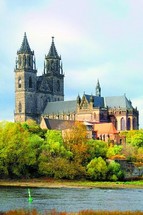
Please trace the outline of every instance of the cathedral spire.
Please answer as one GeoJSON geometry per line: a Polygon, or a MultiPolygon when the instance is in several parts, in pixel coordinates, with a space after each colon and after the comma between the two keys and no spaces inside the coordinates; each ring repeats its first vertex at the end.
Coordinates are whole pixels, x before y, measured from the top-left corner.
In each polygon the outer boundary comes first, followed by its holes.
{"type": "Polygon", "coordinates": [[[47,75],[52,74],[58,74],[63,75],[63,69],[61,63],[61,56],[58,55],[55,45],[54,41],[54,37],[52,37],[52,42],[48,53],[45,57],[45,73],[46,75],[49,74],[47,75]]]}
{"type": "Polygon", "coordinates": [[[61,59],[61,58],[58,54],[56,49],[54,41],[54,37],[52,35],[52,41],[51,46],[49,52],[47,56],[47,58],[52,58],[61,59]]]}
{"type": "Polygon", "coordinates": [[[27,37],[26,32],[24,33],[24,37],[20,48],[18,52],[18,54],[33,54],[33,53],[30,48],[27,37]]]}
{"type": "Polygon", "coordinates": [[[17,52],[18,57],[17,55],[18,60],[17,58],[16,68],[21,69],[33,69],[33,67],[36,72],[36,62],[34,54],[34,51],[31,51],[31,49],[29,45],[26,33],[24,33],[24,35],[22,43],[20,48],[17,52]]]}
{"type": "Polygon", "coordinates": [[[101,97],[101,89],[99,81],[99,79],[97,80],[96,91],[96,96],[101,97]]]}

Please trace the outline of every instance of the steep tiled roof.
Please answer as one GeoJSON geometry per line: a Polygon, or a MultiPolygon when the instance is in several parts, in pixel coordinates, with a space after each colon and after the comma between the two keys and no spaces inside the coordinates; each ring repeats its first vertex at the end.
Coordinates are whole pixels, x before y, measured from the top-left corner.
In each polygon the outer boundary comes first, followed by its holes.
{"type": "Polygon", "coordinates": [[[65,120],[53,119],[43,118],[43,119],[45,122],[46,126],[48,129],[57,130],[64,130],[70,128],[74,125],[75,122],[73,121],[65,120]]]}
{"type": "Polygon", "coordinates": [[[26,33],[24,33],[24,37],[20,48],[18,52],[18,54],[22,54],[27,53],[32,54],[32,52],[29,45],[27,38],[26,33]]]}
{"type": "Polygon", "coordinates": [[[114,134],[118,133],[116,129],[112,123],[100,123],[98,124],[94,124],[94,131],[97,131],[99,135],[100,134],[114,134]]]}
{"type": "MultiPolygon", "coordinates": [[[[94,107],[104,107],[104,97],[94,96],[93,95],[94,107]]],[[[91,95],[89,95],[85,94],[85,96],[88,102],[90,102],[90,99],[91,95]]]]}
{"type": "Polygon", "coordinates": [[[133,107],[131,103],[126,97],[125,95],[123,96],[119,96],[105,97],[104,100],[106,108],[108,106],[110,108],[121,108],[132,109],[133,107]]]}
{"type": "Polygon", "coordinates": [[[75,112],[76,111],[76,107],[77,101],[75,100],[71,101],[63,101],[49,102],[46,107],[43,113],[45,115],[51,114],[54,113],[54,114],[63,113],[63,112],[67,114],[70,112],[71,114],[71,112],[75,112]]]}

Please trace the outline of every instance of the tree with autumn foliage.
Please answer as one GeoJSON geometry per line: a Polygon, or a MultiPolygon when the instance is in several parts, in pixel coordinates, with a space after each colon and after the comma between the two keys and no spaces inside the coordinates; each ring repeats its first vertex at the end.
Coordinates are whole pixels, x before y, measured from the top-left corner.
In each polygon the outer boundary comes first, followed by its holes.
{"type": "MultiPolygon", "coordinates": [[[[87,137],[87,131],[85,125],[77,121],[70,129],[65,131],[63,136],[62,131],[50,130],[42,130],[35,122],[30,120],[24,123],[1,122],[0,125],[0,177],[6,178],[19,178],[36,177],[43,176],[57,178],[74,179],[87,178],[93,180],[105,180],[106,176],[115,180],[115,179],[119,177],[115,177],[118,169],[116,165],[111,166],[108,172],[108,164],[106,160],[107,158],[108,146],[106,142],[99,140],[89,140],[87,137]],[[113,176],[109,177],[111,173],[113,176]]],[[[142,149],[137,153],[140,154],[140,159],[142,159],[141,155],[142,149]]]]}
{"type": "Polygon", "coordinates": [[[64,143],[67,149],[68,148],[73,154],[73,159],[76,163],[80,164],[85,165],[89,156],[88,149],[87,140],[87,133],[86,126],[81,122],[75,122],[75,123],[71,128],[64,132],[64,143]]]}
{"type": "Polygon", "coordinates": [[[52,130],[48,130],[46,134],[46,140],[42,148],[42,151],[39,157],[39,173],[44,176],[47,176],[57,178],[61,178],[72,179],[81,177],[83,171],[85,175],[85,170],[83,166],[77,163],[75,163],[73,152],[67,146],[64,142],[63,140],[61,131],[52,130]]]}

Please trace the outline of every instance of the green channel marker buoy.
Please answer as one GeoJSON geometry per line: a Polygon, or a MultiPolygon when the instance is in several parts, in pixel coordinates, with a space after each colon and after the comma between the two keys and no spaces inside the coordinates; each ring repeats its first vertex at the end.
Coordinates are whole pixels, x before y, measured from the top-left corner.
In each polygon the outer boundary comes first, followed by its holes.
{"type": "Polygon", "coordinates": [[[31,196],[31,193],[29,188],[28,187],[28,192],[29,198],[28,199],[29,203],[32,203],[33,199],[31,196]]]}

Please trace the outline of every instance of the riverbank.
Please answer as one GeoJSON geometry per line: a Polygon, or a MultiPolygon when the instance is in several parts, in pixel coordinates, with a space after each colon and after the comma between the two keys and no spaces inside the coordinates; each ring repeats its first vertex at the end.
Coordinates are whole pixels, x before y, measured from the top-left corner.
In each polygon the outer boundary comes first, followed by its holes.
{"type": "Polygon", "coordinates": [[[120,182],[99,182],[85,181],[81,181],[63,180],[47,179],[43,178],[45,179],[37,179],[19,180],[0,180],[0,186],[7,186],[24,187],[28,187],[47,188],[87,188],[108,188],[112,189],[117,188],[115,189],[132,188],[139,188],[143,189],[143,180],[139,180],[120,182]]]}

